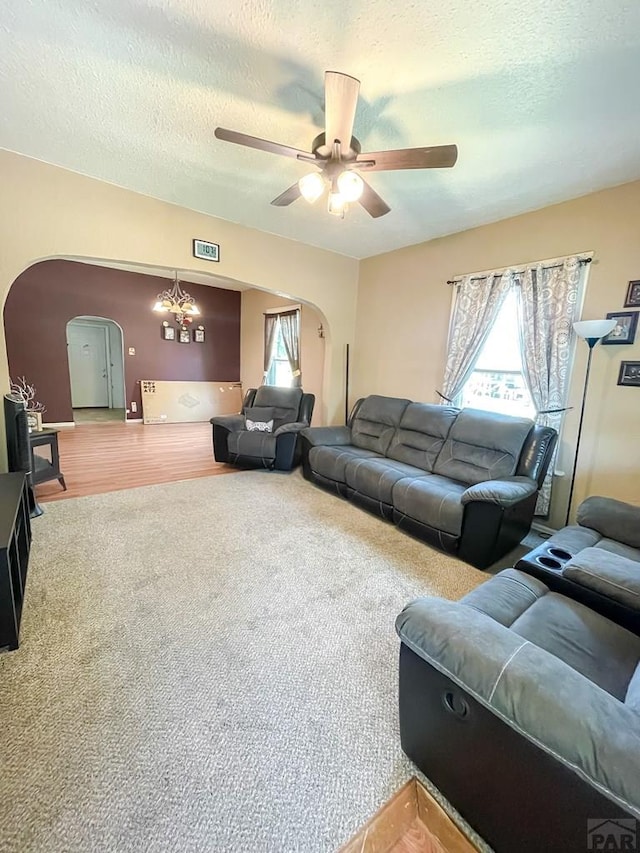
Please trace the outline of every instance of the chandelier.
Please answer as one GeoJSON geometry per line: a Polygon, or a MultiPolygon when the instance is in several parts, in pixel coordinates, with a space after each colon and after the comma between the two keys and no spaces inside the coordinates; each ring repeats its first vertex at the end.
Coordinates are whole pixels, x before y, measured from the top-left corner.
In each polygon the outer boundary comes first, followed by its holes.
{"type": "Polygon", "coordinates": [[[153,307],[153,310],[160,313],[172,313],[175,317],[176,322],[180,325],[192,322],[192,316],[200,315],[200,311],[192,298],[187,292],[182,290],[176,270],[173,286],[159,294],[156,302],[153,307]]]}

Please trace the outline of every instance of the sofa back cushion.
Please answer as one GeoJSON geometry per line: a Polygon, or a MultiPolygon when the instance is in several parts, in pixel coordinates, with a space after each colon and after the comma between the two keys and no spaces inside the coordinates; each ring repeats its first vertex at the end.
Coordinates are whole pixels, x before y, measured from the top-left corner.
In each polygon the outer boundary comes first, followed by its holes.
{"type": "Polygon", "coordinates": [[[438,456],[433,469],[434,473],[471,485],[489,480],[500,479],[514,474],[524,442],[533,427],[531,419],[514,417],[475,409],[463,409],[458,415],[438,456]]]}
{"type": "Polygon", "coordinates": [[[388,448],[405,410],[411,401],[404,399],[372,395],[364,400],[352,422],[351,426],[352,444],[358,447],[376,452],[384,456],[388,448]]]}
{"type": "Polygon", "coordinates": [[[252,403],[253,407],[269,407],[273,409],[274,425],[274,430],[287,423],[295,423],[298,419],[298,414],[303,393],[302,388],[288,388],[263,385],[257,389],[252,403]]]}
{"type": "Polygon", "coordinates": [[[460,410],[454,407],[420,403],[411,403],[406,408],[386,454],[390,458],[418,467],[431,474],[438,455],[460,410]]]}

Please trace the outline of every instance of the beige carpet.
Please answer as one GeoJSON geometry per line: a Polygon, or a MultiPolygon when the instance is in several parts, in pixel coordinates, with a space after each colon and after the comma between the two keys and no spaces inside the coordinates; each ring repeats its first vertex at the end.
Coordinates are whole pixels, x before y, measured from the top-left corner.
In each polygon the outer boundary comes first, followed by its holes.
{"type": "Polygon", "coordinates": [[[397,642],[393,621],[404,603],[422,593],[458,598],[487,576],[424,545],[378,519],[310,485],[297,474],[247,472],[51,503],[36,522],[20,650],[0,656],[0,851],[36,851],[334,851],[415,771],[400,750],[397,726],[397,642]]]}

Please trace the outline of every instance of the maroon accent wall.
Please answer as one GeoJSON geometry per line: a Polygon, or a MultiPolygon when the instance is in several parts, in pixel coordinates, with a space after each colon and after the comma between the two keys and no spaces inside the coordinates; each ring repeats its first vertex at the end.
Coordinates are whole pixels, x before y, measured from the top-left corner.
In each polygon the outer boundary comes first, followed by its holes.
{"type": "Polygon", "coordinates": [[[133,400],[138,403],[138,414],[129,414],[131,418],[141,417],[140,379],[172,380],[240,381],[240,334],[241,292],[185,282],[185,288],[194,298],[201,312],[190,328],[202,324],[205,328],[205,343],[166,341],[161,336],[162,320],[171,318],[151,311],[157,294],[171,285],[170,279],[61,260],[48,260],[34,265],[21,274],[12,285],[5,304],[4,319],[10,377],[24,376],[36,387],[38,400],[46,406],[45,422],[64,422],[73,420],[66,342],[66,324],[80,314],[114,319],[122,328],[124,335],[124,359],[127,408],[133,400]],[[128,347],[135,347],[136,356],[128,356],[128,347]]]}

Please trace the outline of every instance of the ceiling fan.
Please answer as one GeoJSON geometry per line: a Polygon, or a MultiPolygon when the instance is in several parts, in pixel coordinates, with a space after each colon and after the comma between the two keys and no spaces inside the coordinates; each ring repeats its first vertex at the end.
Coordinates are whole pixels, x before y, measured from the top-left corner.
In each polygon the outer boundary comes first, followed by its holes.
{"type": "Polygon", "coordinates": [[[352,134],[360,84],[359,80],[340,72],[326,71],[325,76],[325,130],[313,140],[310,153],[291,147],[220,127],[215,129],[215,135],[218,139],[289,157],[312,164],[319,169],[304,176],[271,202],[274,206],[287,206],[301,197],[313,204],[328,189],[328,212],[343,218],[349,202],[359,202],[372,217],[381,217],[391,209],[362,177],[361,172],[409,169],[442,168],[452,167],[456,163],[458,153],[456,145],[389,150],[362,154],[360,142],[352,134]]]}

